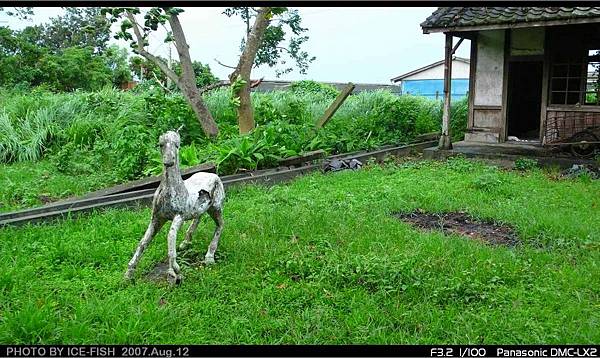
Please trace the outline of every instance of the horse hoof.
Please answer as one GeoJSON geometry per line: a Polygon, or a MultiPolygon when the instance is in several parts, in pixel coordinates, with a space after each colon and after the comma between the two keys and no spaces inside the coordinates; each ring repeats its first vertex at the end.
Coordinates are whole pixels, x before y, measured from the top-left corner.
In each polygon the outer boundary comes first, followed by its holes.
{"type": "Polygon", "coordinates": [[[167,276],[167,281],[172,285],[176,285],[180,284],[182,280],[182,276],[174,273],[168,273],[167,276]]]}

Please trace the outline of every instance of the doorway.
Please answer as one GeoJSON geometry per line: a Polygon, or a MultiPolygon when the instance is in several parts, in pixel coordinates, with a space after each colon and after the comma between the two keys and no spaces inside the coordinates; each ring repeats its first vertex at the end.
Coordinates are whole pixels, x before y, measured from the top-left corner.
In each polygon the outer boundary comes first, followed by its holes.
{"type": "Polygon", "coordinates": [[[540,122],[541,106],[543,61],[510,61],[508,68],[508,84],[507,92],[508,98],[507,107],[507,139],[517,141],[538,141],[540,133],[540,122]]]}

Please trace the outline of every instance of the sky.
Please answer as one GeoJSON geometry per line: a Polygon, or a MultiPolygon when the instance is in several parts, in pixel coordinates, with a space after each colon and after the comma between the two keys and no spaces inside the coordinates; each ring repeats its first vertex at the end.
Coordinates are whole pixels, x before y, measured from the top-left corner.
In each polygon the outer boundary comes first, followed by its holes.
{"type": "MultiPolygon", "coordinates": [[[[298,80],[307,79],[328,82],[380,83],[389,84],[391,78],[443,59],[444,53],[444,34],[423,34],[419,24],[437,8],[428,7],[298,7],[302,20],[302,26],[308,28],[309,39],[304,45],[304,49],[312,56],[316,56],[316,60],[311,63],[306,75],[302,75],[296,70],[278,79],[284,80],[298,80]]],[[[218,64],[217,60],[228,65],[235,66],[240,52],[240,41],[244,35],[245,25],[239,18],[229,18],[222,14],[224,8],[208,7],[185,8],[180,18],[189,46],[192,59],[209,65],[213,73],[224,80],[232,70],[218,64]]],[[[43,23],[63,12],[62,8],[44,7],[35,7],[33,20],[24,22],[13,18],[0,18],[0,25],[18,29],[34,24],[43,23]]],[[[167,58],[169,44],[164,43],[164,33],[154,33],[150,39],[149,51],[167,58]]],[[[274,70],[265,65],[252,70],[252,78],[277,79],[274,70]]],[[[471,44],[466,39],[456,52],[457,56],[469,58],[471,44]]],[[[110,40],[128,49],[128,44],[122,41],[110,40]]],[[[176,59],[176,51],[172,47],[172,54],[176,59]]]]}

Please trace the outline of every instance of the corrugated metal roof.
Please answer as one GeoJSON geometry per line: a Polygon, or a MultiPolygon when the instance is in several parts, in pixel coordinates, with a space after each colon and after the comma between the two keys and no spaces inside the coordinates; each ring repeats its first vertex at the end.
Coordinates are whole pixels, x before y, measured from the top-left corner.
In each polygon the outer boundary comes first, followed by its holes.
{"type": "MultiPolygon", "coordinates": [[[[253,91],[262,92],[272,91],[279,90],[287,90],[291,88],[293,81],[275,80],[263,80],[258,86],[252,89],[253,91]]],[[[352,93],[356,94],[365,91],[372,91],[382,89],[390,90],[393,93],[400,93],[400,87],[396,85],[384,84],[360,83],[355,83],[355,87],[352,93]]],[[[335,87],[339,90],[341,90],[346,87],[348,83],[328,82],[320,82],[322,83],[331,85],[335,87]]]]}
{"type": "Polygon", "coordinates": [[[475,27],[487,25],[505,25],[521,23],[546,22],[564,20],[562,21],[573,23],[584,20],[597,19],[600,23],[600,7],[440,7],[429,16],[421,25],[424,32],[435,30],[454,28],[462,28],[475,27]]]}

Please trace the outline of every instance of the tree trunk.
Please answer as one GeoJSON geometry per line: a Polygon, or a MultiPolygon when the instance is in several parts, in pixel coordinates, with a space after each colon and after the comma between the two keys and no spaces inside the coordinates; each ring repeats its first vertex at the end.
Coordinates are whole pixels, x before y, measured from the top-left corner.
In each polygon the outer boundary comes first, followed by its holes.
{"type": "Polygon", "coordinates": [[[246,82],[234,95],[239,97],[240,106],[237,108],[239,129],[240,134],[244,134],[249,132],[253,129],[255,125],[250,95],[251,84],[250,77],[256,54],[261,44],[265,32],[270,22],[271,7],[261,7],[258,11],[255,21],[249,35],[243,52],[240,57],[238,65],[229,78],[231,83],[234,83],[238,76],[246,82]]]}
{"type": "Polygon", "coordinates": [[[216,137],[218,134],[218,127],[210,112],[206,106],[196,85],[196,80],[191,58],[189,54],[189,46],[186,41],[182,28],[177,15],[170,15],[169,21],[173,35],[176,49],[178,53],[180,64],[181,64],[182,72],[180,80],[182,85],[179,87],[196,114],[199,121],[205,133],[210,137],[216,137]]]}
{"type": "Polygon", "coordinates": [[[186,89],[182,89],[182,93],[184,93],[184,97],[188,103],[192,108],[198,118],[208,118],[212,121],[199,121],[204,131],[208,136],[213,138],[217,136],[218,132],[218,128],[216,124],[212,118],[212,116],[205,104],[200,93],[196,87],[194,82],[194,87],[187,87],[186,89]]]}

